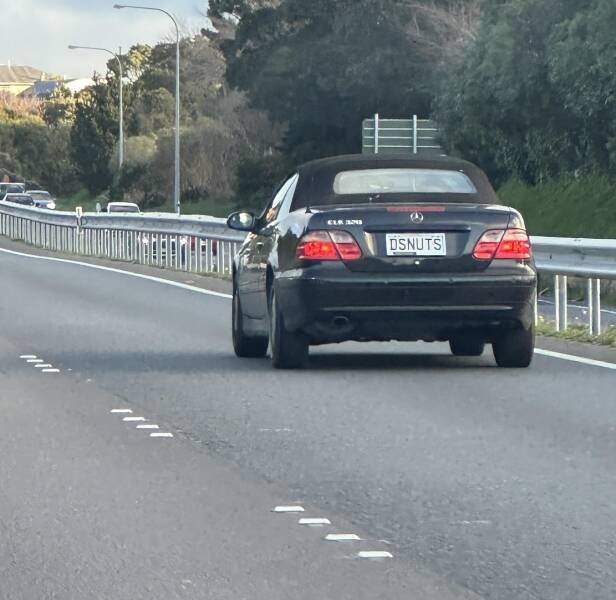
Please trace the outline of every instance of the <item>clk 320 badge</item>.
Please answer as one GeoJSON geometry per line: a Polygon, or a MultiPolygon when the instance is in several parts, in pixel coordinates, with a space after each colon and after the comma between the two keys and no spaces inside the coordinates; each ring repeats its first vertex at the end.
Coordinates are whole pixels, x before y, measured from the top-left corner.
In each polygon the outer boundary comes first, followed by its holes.
{"type": "Polygon", "coordinates": [[[350,226],[359,226],[363,225],[363,219],[338,219],[336,220],[328,220],[326,225],[333,226],[343,226],[341,225],[350,226]]]}

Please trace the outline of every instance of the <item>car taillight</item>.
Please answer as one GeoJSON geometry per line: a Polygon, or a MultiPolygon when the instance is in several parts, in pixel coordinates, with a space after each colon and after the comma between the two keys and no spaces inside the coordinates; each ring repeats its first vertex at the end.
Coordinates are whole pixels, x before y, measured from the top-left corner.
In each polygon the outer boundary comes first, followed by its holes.
{"type": "Polygon", "coordinates": [[[532,252],[530,241],[526,231],[519,229],[508,229],[506,230],[492,230],[485,232],[477,243],[473,253],[473,257],[478,260],[508,259],[519,260],[526,260],[531,258],[532,252]]]}
{"type": "Polygon", "coordinates": [[[303,260],[326,261],[333,261],[342,260],[346,261],[359,259],[362,255],[361,249],[352,235],[347,232],[341,231],[315,231],[307,234],[301,238],[296,250],[296,258],[303,260]]]}

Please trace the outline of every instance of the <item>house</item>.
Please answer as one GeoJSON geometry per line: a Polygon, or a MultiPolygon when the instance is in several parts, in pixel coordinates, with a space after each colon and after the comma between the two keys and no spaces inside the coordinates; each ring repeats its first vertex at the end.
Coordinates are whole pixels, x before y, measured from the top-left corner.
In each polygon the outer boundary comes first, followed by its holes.
{"type": "Polygon", "coordinates": [[[57,89],[61,87],[65,88],[73,94],[75,94],[90,86],[94,85],[94,80],[90,78],[79,78],[77,79],[49,79],[37,81],[30,87],[20,94],[25,97],[35,97],[41,99],[49,98],[57,89]]]}
{"type": "Polygon", "coordinates": [[[0,92],[6,92],[17,95],[33,86],[35,82],[50,79],[58,79],[57,77],[53,77],[39,69],[33,67],[20,65],[13,65],[9,62],[8,64],[0,65],[0,92]]]}

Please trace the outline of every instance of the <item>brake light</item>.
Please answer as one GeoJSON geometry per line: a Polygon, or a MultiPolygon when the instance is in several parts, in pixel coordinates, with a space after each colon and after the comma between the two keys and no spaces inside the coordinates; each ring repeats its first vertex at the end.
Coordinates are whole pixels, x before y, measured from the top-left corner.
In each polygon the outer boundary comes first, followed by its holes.
{"type": "Polygon", "coordinates": [[[506,230],[491,230],[484,233],[476,245],[473,254],[474,258],[478,260],[508,259],[519,260],[526,260],[531,258],[532,252],[530,240],[525,230],[519,229],[508,229],[506,230]]]}
{"type": "Polygon", "coordinates": [[[330,261],[345,260],[343,261],[355,260],[361,257],[362,253],[360,248],[353,236],[347,232],[341,231],[316,231],[306,234],[300,241],[296,250],[296,258],[303,260],[326,261],[330,261]]]}
{"type": "Polygon", "coordinates": [[[495,259],[512,259],[521,260],[530,259],[532,255],[531,243],[526,231],[519,229],[508,229],[505,233],[496,253],[495,259]]]}

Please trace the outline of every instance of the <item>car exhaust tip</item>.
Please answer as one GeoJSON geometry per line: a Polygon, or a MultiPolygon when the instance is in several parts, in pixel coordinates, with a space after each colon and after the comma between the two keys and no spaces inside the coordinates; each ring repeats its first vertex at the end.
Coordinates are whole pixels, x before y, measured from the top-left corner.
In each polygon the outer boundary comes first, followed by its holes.
{"type": "Polygon", "coordinates": [[[343,316],[337,316],[332,319],[332,324],[334,328],[339,329],[347,328],[351,325],[350,321],[347,317],[343,316]]]}

